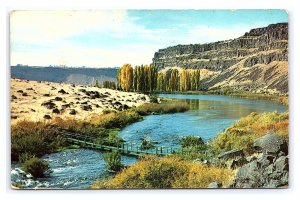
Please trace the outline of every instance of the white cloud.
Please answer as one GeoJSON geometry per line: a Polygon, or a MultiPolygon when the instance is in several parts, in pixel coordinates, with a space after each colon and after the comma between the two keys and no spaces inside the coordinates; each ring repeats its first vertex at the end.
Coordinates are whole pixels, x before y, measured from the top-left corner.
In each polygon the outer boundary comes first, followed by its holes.
{"type": "Polygon", "coordinates": [[[227,28],[218,28],[203,26],[197,26],[189,30],[189,36],[186,41],[188,41],[191,43],[198,41],[198,43],[206,43],[219,41],[224,40],[233,39],[241,36],[247,31],[249,31],[249,28],[243,27],[239,27],[231,28],[233,27],[227,28]]]}
{"type": "Polygon", "coordinates": [[[240,36],[250,29],[239,27],[233,29],[225,28],[217,28],[201,26],[197,26],[184,29],[179,27],[159,29],[148,29],[141,25],[136,23],[136,21],[128,16],[126,11],[122,10],[116,10],[112,11],[108,10],[100,11],[88,10],[86,11],[21,11],[13,12],[11,16],[11,46],[12,44],[11,61],[12,65],[18,64],[39,65],[62,64],[72,66],[119,66],[125,63],[138,64],[149,64],[155,52],[160,48],[180,44],[204,43],[233,38],[240,36]],[[102,34],[108,34],[117,40],[125,40],[125,46],[105,49],[103,45],[89,47],[83,43],[71,42],[68,38],[79,35],[87,35],[91,33],[98,34],[100,38],[102,34]],[[132,42],[127,38],[135,38],[139,38],[140,42],[132,42]],[[34,49],[34,44],[40,47],[34,49]],[[23,50],[20,46],[24,46],[23,50]]]}
{"type": "Polygon", "coordinates": [[[58,65],[77,66],[103,67],[111,67],[120,66],[126,63],[130,63],[134,65],[139,65],[152,62],[149,59],[149,51],[133,51],[111,50],[107,50],[95,48],[67,48],[47,53],[43,52],[11,52],[11,64],[15,65],[20,63],[38,66],[58,65]]]}

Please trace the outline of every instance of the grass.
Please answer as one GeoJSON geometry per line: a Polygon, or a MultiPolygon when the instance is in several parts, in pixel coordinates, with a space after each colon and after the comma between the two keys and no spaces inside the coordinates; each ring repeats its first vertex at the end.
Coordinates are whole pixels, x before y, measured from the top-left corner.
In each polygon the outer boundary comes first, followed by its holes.
{"type": "Polygon", "coordinates": [[[289,133],[288,129],[289,125],[289,113],[268,112],[270,113],[264,113],[260,114],[254,113],[242,118],[238,121],[228,128],[222,133],[218,135],[211,141],[210,145],[215,151],[222,152],[234,149],[250,148],[252,145],[254,140],[268,133],[272,133],[277,134],[287,139],[289,133]]]}
{"type": "Polygon", "coordinates": [[[232,170],[223,168],[208,166],[181,159],[181,158],[174,156],[160,158],[152,156],[151,157],[147,157],[120,172],[113,178],[96,182],[90,188],[97,189],[105,188],[110,189],[115,189],[119,188],[126,189],[134,189],[143,188],[148,189],[161,188],[206,188],[210,183],[215,181],[226,185],[230,184],[234,176],[234,172],[232,170]]]}
{"type": "Polygon", "coordinates": [[[240,98],[253,99],[267,100],[277,102],[288,107],[289,103],[288,95],[283,95],[281,96],[273,94],[262,94],[254,93],[250,91],[246,91],[241,89],[236,89],[228,87],[228,88],[215,89],[203,92],[205,94],[225,95],[228,96],[240,98]]]}
{"type": "Polygon", "coordinates": [[[65,140],[61,136],[58,127],[47,123],[41,122],[22,121],[17,124],[11,127],[11,159],[14,161],[18,161],[21,154],[26,153],[35,156],[39,157],[45,154],[55,152],[57,148],[66,144],[65,140]]]}
{"type": "Polygon", "coordinates": [[[151,114],[171,114],[180,112],[184,112],[188,110],[189,110],[189,105],[185,102],[180,101],[176,101],[172,100],[173,101],[167,101],[159,104],[155,103],[147,103],[140,106],[135,109],[135,110],[139,115],[143,116],[151,114]]]}

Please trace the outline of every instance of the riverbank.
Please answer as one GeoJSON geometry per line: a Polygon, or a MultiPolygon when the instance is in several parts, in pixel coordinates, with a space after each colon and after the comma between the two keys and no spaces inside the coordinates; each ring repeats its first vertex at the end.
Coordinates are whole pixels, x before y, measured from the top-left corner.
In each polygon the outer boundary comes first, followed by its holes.
{"type": "Polygon", "coordinates": [[[226,129],[223,133],[219,134],[200,150],[191,142],[189,150],[185,155],[174,155],[163,158],[153,157],[147,157],[122,171],[111,178],[98,181],[91,186],[92,189],[116,189],[120,188],[135,189],[148,188],[152,189],[157,188],[217,188],[221,187],[230,188],[243,188],[262,187],[273,188],[282,187],[288,185],[288,169],[286,165],[288,157],[287,147],[288,141],[288,128],[289,124],[288,117],[288,113],[271,112],[259,114],[253,113],[241,119],[226,129]],[[257,167],[256,175],[252,177],[248,175],[246,178],[242,175],[243,171],[249,171],[250,175],[255,173],[251,170],[251,166],[256,164],[262,166],[274,168],[278,176],[273,176],[267,173],[268,168],[263,168],[257,167]],[[268,146],[264,146],[267,141],[271,142],[268,146]],[[273,143],[275,139],[279,144],[273,143]],[[203,149],[206,152],[204,156],[203,149]]]}
{"type": "Polygon", "coordinates": [[[289,106],[289,98],[288,94],[276,94],[260,93],[256,93],[248,91],[238,90],[229,89],[223,88],[225,89],[204,90],[200,91],[182,91],[166,92],[163,93],[167,94],[179,94],[198,95],[221,95],[233,97],[240,98],[255,100],[267,100],[279,103],[285,106],[289,106]]]}

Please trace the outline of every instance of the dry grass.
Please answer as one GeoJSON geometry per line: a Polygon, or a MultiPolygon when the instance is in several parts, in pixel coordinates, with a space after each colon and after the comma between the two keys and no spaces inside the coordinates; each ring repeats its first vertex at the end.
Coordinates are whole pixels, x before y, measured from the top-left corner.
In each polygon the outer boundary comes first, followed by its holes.
{"type": "Polygon", "coordinates": [[[234,176],[234,172],[229,169],[215,167],[211,167],[190,161],[187,161],[174,156],[161,158],[155,157],[149,157],[145,158],[139,162],[134,164],[128,168],[125,169],[111,179],[96,182],[91,186],[93,189],[108,188],[113,189],[120,188],[124,189],[141,188],[206,188],[210,183],[215,181],[223,184],[224,186],[230,184],[234,176]]]}
{"type": "Polygon", "coordinates": [[[254,140],[268,133],[274,133],[279,135],[287,139],[289,133],[288,129],[289,125],[289,114],[287,113],[269,112],[271,113],[264,113],[260,114],[254,113],[242,118],[231,126],[225,130],[225,132],[218,135],[211,142],[211,147],[218,151],[225,151],[233,149],[242,148],[248,148],[252,145],[254,140]]]}

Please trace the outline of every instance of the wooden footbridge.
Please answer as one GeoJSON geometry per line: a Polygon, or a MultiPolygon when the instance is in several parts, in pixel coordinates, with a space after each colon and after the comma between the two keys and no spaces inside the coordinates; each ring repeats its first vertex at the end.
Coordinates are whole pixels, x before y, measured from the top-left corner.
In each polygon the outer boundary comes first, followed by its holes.
{"type": "MultiPolygon", "coordinates": [[[[67,132],[63,131],[63,135],[69,143],[77,145],[83,148],[87,148],[96,150],[105,151],[117,151],[122,154],[124,155],[131,156],[138,156],[136,157],[147,155],[151,155],[164,156],[176,153],[177,152],[175,148],[169,147],[156,147],[149,149],[142,149],[140,144],[124,142],[125,143],[115,144],[110,144],[106,141],[102,139],[94,137],[87,136],[79,134],[67,132]]],[[[180,153],[184,153],[182,152],[180,151],[180,153]]]]}

